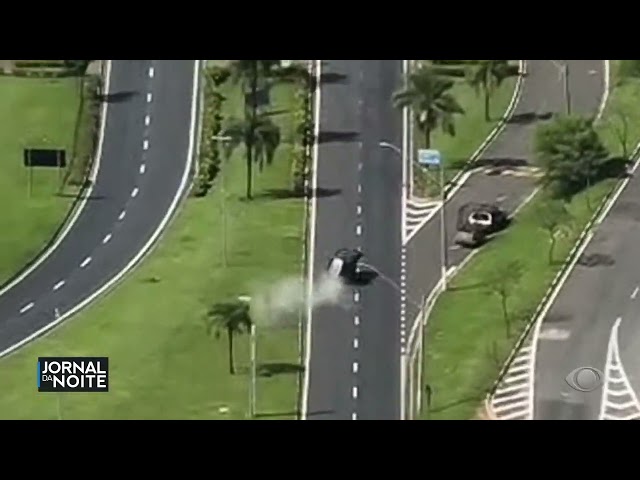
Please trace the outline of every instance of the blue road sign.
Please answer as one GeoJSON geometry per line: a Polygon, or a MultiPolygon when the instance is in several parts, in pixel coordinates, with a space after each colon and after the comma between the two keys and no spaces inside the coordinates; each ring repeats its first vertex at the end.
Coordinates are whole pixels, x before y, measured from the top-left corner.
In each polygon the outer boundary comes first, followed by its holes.
{"type": "Polygon", "coordinates": [[[421,165],[441,165],[441,155],[438,150],[430,149],[419,149],[418,152],[418,163],[421,165]]]}

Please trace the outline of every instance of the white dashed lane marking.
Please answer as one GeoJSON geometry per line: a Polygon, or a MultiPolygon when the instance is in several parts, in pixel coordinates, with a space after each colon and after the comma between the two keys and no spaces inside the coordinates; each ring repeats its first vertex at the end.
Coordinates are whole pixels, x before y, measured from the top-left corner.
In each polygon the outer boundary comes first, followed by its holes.
{"type": "Polygon", "coordinates": [[[34,302],[30,302],[30,303],[26,305],[20,309],[20,313],[23,314],[30,310],[35,305],[34,302]]]}
{"type": "Polygon", "coordinates": [[[58,282],[53,286],[53,291],[56,291],[62,287],[65,283],[65,282],[66,281],[62,280],[58,282]]]}
{"type": "Polygon", "coordinates": [[[631,295],[631,299],[635,299],[640,289],[639,287],[636,287],[631,295]]]}
{"type": "Polygon", "coordinates": [[[102,243],[105,244],[110,241],[111,237],[112,239],[112,235],[113,234],[109,233],[103,239],[102,243]]]}
{"type": "Polygon", "coordinates": [[[352,389],[352,397],[355,399],[359,398],[358,397],[358,387],[354,386],[352,389]]]}
{"type": "Polygon", "coordinates": [[[358,303],[360,298],[360,296],[359,292],[355,291],[357,292],[354,292],[354,302],[358,303]]]}
{"type": "Polygon", "coordinates": [[[145,139],[143,143],[143,150],[148,150],[149,146],[149,141],[145,139]]]}
{"type": "Polygon", "coordinates": [[[125,215],[126,215],[126,211],[124,209],[120,214],[118,218],[120,220],[124,219],[125,215]]]}
{"type": "Polygon", "coordinates": [[[361,193],[361,186],[362,185],[358,184],[357,189],[358,193],[361,193]]]}
{"type": "Polygon", "coordinates": [[[358,362],[353,362],[353,363],[352,367],[353,371],[354,374],[358,372],[358,362]]]}
{"type": "Polygon", "coordinates": [[[357,420],[357,414],[358,413],[354,412],[352,414],[352,420],[357,420]]]}
{"type": "Polygon", "coordinates": [[[141,164],[139,170],[140,174],[144,174],[146,170],[146,168],[145,164],[141,164]]]}
{"type": "Polygon", "coordinates": [[[361,215],[362,211],[362,208],[359,204],[357,207],[357,215],[361,215]]]}
{"type": "Polygon", "coordinates": [[[139,191],[138,187],[136,187],[132,190],[131,195],[132,197],[136,197],[139,191]]]}
{"type": "Polygon", "coordinates": [[[150,122],[150,117],[151,116],[147,115],[145,117],[145,126],[149,126],[150,122]]]}
{"type": "Polygon", "coordinates": [[[356,235],[359,236],[362,234],[362,229],[361,225],[357,225],[356,228],[356,235]]]}
{"type": "Polygon", "coordinates": [[[80,266],[82,268],[86,267],[91,261],[92,260],[91,257],[88,257],[84,259],[80,266]]]}
{"type": "Polygon", "coordinates": [[[353,341],[353,345],[354,349],[358,349],[358,347],[359,343],[357,338],[356,337],[353,341]]]}
{"type": "Polygon", "coordinates": [[[147,103],[151,103],[152,101],[152,95],[151,93],[147,93],[147,95],[146,99],[147,103]]]}
{"type": "Polygon", "coordinates": [[[154,76],[154,67],[150,67],[148,73],[150,78],[153,78],[154,76]]]}
{"type": "Polygon", "coordinates": [[[358,326],[360,322],[359,317],[360,316],[356,315],[354,317],[354,325],[357,326],[358,326]]]}

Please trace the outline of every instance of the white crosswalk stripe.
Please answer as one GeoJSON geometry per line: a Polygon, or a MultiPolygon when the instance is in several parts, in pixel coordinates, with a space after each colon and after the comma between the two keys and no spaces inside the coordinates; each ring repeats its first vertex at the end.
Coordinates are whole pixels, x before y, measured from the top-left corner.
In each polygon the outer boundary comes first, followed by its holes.
{"type": "Polygon", "coordinates": [[[640,403],[632,387],[626,374],[620,357],[618,341],[618,331],[621,320],[619,317],[613,326],[610,337],[605,368],[603,391],[599,419],[602,420],[640,420],[640,403]]]}
{"type": "Polygon", "coordinates": [[[414,198],[413,197],[407,200],[406,207],[405,232],[407,240],[411,239],[433,214],[441,202],[414,198]]]}
{"type": "Polygon", "coordinates": [[[496,418],[500,420],[527,420],[531,418],[532,412],[532,407],[530,399],[530,383],[532,372],[532,353],[531,342],[532,336],[530,333],[522,347],[511,362],[504,377],[500,382],[494,393],[490,399],[491,409],[496,418]]]}

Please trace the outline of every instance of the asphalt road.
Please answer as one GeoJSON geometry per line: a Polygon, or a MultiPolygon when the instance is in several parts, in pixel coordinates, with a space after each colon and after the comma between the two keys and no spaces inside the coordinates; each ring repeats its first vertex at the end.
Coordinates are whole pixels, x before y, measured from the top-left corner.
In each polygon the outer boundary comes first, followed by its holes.
{"type": "Polygon", "coordinates": [[[195,61],[113,60],[112,64],[109,105],[100,168],[91,197],[73,228],[55,251],[26,278],[0,297],[0,353],[53,321],[56,307],[62,315],[90,295],[125,267],[148,240],[161,222],[179,188],[187,163],[195,61]],[[144,120],[148,114],[149,124],[144,120]],[[152,79],[149,71],[153,67],[152,79]]]}
{"type": "Polygon", "coordinates": [[[640,391],[640,323],[640,255],[637,248],[640,243],[640,179],[637,173],[628,184],[591,240],[543,321],[537,346],[534,389],[535,397],[534,419],[597,419],[600,411],[603,390],[599,389],[589,392],[580,392],[570,388],[564,378],[578,367],[596,367],[604,373],[610,334],[616,319],[622,318],[618,337],[621,361],[631,385],[637,395],[640,391]],[[552,328],[554,335],[548,334],[552,328]]]}
{"type": "MultiPolygon", "coordinates": [[[[480,158],[481,163],[495,160],[514,160],[521,165],[535,165],[532,147],[532,141],[535,130],[540,123],[545,121],[545,114],[565,111],[563,84],[555,66],[549,60],[528,60],[527,75],[520,98],[510,121],[501,133],[480,158]]],[[[535,190],[534,179],[509,175],[489,176],[484,173],[484,169],[480,169],[473,174],[454,196],[447,200],[445,208],[449,267],[459,265],[469,254],[471,250],[455,248],[454,240],[457,210],[468,201],[490,202],[498,201],[510,213],[535,190]]],[[[417,316],[422,298],[430,293],[440,280],[440,225],[438,212],[411,240],[407,246],[407,285],[408,289],[407,320],[410,330],[414,320],[417,316]]],[[[569,60],[571,103],[572,113],[596,113],[604,90],[603,60],[569,60]]]]}
{"type": "MultiPolygon", "coordinates": [[[[532,152],[532,138],[539,123],[544,121],[544,114],[564,112],[565,105],[562,86],[555,67],[548,60],[528,60],[528,73],[522,88],[522,92],[510,122],[479,159],[482,163],[503,160],[514,161],[519,165],[534,165],[535,161],[532,152]]],[[[509,175],[489,176],[484,173],[484,169],[478,169],[446,204],[445,209],[449,267],[457,265],[471,252],[465,249],[457,249],[453,243],[457,211],[462,205],[471,201],[488,202],[499,200],[501,205],[511,212],[534,191],[534,179],[509,175]]],[[[408,283],[408,294],[419,305],[423,295],[428,295],[440,279],[440,225],[438,212],[407,245],[408,283]]],[[[603,89],[602,61],[582,61],[570,61],[570,83],[572,108],[575,113],[596,112],[603,89]],[[591,71],[600,73],[594,75],[591,71]]],[[[407,307],[407,319],[414,319],[418,309],[410,303],[407,307]]]]}
{"type": "Polygon", "coordinates": [[[326,269],[328,258],[338,249],[344,247],[361,247],[365,254],[363,261],[373,266],[384,275],[369,285],[357,289],[347,288],[341,305],[325,305],[314,308],[311,335],[307,419],[398,419],[400,414],[399,367],[400,353],[400,296],[397,289],[400,274],[402,161],[392,150],[379,148],[381,139],[401,146],[402,125],[400,112],[392,107],[391,95],[401,84],[401,60],[327,60],[323,63],[320,125],[317,210],[314,268],[316,278],[326,269]]]}

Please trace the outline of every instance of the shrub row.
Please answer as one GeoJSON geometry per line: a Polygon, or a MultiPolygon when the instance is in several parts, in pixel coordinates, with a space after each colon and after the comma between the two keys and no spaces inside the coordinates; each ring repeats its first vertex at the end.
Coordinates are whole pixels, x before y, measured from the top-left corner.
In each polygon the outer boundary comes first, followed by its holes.
{"type": "Polygon", "coordinates": [[[221,93],[220,88],[229,77],[229,70],[215,66],[206,68],[205,75],[204,106],[201,144],[198,162],[198,172],[194,184],[193,195],[197,197],[203,197],[209,192],[220,169],[220,142],[213,138],[220,135],[222,130],[222,109],[226,97],[221,93]]]}
{"type": "Polygon", "coordinates": [[[292,184],[293,191],[298,194],[304,194],[305,182],[309,173],[309,164],[311,148],[313,141],[312,94],[312,83],[308,77],[304,77],[307,79],[301,81],[301,88],[296,89],[295,93],[296,99],[296,103],[294,112],[295,132],[293,151],[292,184]]]}
{"type": "Polygon", "coordinates": [[[72,160],[67,174],[66,183],[72,186],[81,186],[86,181],[96,154],[100,124],[100,100],[99,96],[102,79],[94,75],[81,78],[82,95],[76,122],[72,160]]]}

